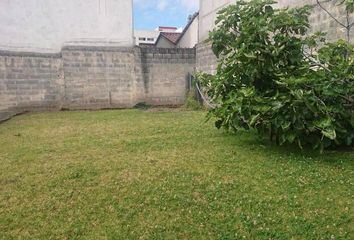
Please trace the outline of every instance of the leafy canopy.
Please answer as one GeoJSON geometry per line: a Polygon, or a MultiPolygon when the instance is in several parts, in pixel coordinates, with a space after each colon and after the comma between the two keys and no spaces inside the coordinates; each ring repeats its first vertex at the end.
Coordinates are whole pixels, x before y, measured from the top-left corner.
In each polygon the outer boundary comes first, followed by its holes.
{"type": "Polygon", "coordinates": [[[210,112],[217,117],[216,127],[236,131],[242,129],[255,129],[261,134],[269,134],[271,139],[279,144],[290,143],[297,143],[299,147],[308,144],[321,149],[337,145],[353,145],[354,135],[354,68],[353,47],[342,40],[326,45],[323,33],[307,34],[310,25],[308,17],[312,7],[306,6],[301,8],[281,9],[272,8],[275,1],[269,0],[252,0],[250,1],[241,1],[220,11],[216,23],[218,27],[210,33],[209,39],[212,45],[212,50],[219,59],[216,75],[199,74],[199,78],[206,89],[210,98],[217,107],[210,112]]]}

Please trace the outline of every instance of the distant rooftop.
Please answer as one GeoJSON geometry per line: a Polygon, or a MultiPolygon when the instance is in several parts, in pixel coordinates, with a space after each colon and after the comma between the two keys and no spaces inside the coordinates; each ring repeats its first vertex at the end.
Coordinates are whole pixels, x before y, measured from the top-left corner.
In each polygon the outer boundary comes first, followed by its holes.
{"type": "Polygon", "coordinates": [[[181,33],[169,32],[161,32],[160,35],[164,37],[168,40],[174,44],[178,44],[177,43],[181,35],[181,33]]]}
{"type": "Polygon", "coordinates": [[[159,31],[166,31],[164,30],[173,31],[174,30],[175,31],[179,28],[176,27],[162,26],[159,26],[158,30],[159,28],[159,31]]]}

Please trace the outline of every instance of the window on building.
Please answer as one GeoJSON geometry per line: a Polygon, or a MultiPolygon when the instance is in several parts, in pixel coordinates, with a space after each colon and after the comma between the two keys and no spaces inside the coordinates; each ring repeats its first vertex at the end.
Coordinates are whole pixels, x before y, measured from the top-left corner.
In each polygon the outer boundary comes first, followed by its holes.
{"type": "Polygon", "coordinates": [[[147,41],[154,41],[154,38],[147,38],[147,41]]]}
{"type": "Polygon", "coordinates": [[[139,36],[139,40],[142,41],[146,41],[146,38],[140,37],[139,36]]]}

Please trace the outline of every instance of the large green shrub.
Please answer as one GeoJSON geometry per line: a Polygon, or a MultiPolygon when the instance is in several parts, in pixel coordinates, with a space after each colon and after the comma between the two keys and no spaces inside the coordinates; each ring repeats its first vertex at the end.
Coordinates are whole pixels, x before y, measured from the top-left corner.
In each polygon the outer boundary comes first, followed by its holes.
{"type": "Polygon", "coordinates": [[[209,34],[213,51],[219,59],[219,63],[216,75],[199,74],[199,78],[206,89],[210,98],[217,107],[210,112],[217,117],[216,126],[236,131],[240,129],[255,129],[262,134],[269,134],[272,140],[279,144],[290,143],[297,143],[300,147],[309,144],[316,148],[323,149],[332,146],[353,144],[354,138],[354,68],[353,47],[344,41],[328,44],[324,43],[323,34],[319,33],[308,36],[309,22],[308,18],[311,8],[307,6],[293,9],[273,9],[273,0],[253,0],[249,1],[241,1],[222,10],[219,14],[217,21],[218,28],[209,34]]]}

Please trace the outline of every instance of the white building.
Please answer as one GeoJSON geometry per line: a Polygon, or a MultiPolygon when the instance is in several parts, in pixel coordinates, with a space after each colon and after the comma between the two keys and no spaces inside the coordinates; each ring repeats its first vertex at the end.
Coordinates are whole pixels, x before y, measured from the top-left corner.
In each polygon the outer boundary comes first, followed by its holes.
{"type": "Polygon", "coordinates": [[[51,52],[59,52],[61,48],[64,44],[85,45],[102,45],[125,46],[133,46],[133,9],[132,0],[0,0],[0,49],[26,51],[51,52]]]}
{"type": "Polygon", "coordinates": [[[194,48],[198,42],[199,20],[199,13],[195,13],[193,16],[192,14],[188,20],[188,23],[186,27],[184,29],[178,41],[178,47],[183,48],[194,48]]]}
{"type": "Polygon", "coordinates": [[[135,43],[137,45],[144,46],[148,46],[160,48],[194,48],[198,41],[198,13],[195,13],[188,18],[188,22],[186,26],[182,31],[176,27],[165,27],[161,26],[153,31],[137,30],[134,31],[135,43]]]}
{"type": "Polygon", "coordinates": [[[155,44],[158,37],[160,33],[159,31],[140,30],[139,30],[134,30],[135,45],[139,46],[141,44],[146,44],[151,45],[155,44]]]}
{"type": "Polygon", "coordinates": [[[206,40],[208,37],[209,31],[211,31],[215,26],[215,21],[217,16],[217,12],[227,5],[237,2],[237,0],[200,0],[199,2],[200,6],[199,17],[199,42],[206,40]]]}
{"type": "Polygon", "coordinates": [[[154,30],[134,30],[134,33],[135,45],[139,46],[140,45],[151,45],[151,46],[155,45],[160,38],[160,34],[163,33],[178,33],[178,28],[176,27],[168,27],[160,26],[154,30]]]}
{"type": "MultiPolygon", "coordinates": [[[[207,39],[209,31],[213,30],[215,26],[215,22],[218,12],[223,8],[231,4],[235,4],[238,0],[199,0],[200,11],[199,12],[199,43],[207,39]]],[[[279,3],[275,6],[282,7],[291,7],[302,6],[306,4],[315,4],[317,0],[275,0],[279,3]]]]}

